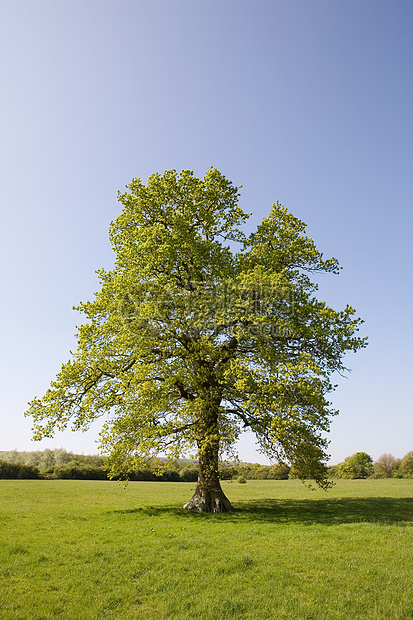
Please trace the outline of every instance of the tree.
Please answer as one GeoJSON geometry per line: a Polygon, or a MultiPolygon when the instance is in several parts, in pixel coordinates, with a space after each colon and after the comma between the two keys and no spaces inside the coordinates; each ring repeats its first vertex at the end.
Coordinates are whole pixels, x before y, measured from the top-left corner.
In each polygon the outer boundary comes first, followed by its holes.
{"type": "Polygon", "coordinates": [[[365,340],[356,335],[361,321],[350,306],[337,312],[314,297],[317,287],[309,276],[324,272],[339,273],[337,259],[325,259],[305,233],[305,224],[277,203],[253,233],[246,235],[241,228],[249,216],[238,205],[239,189],[212,167],[201,180],[189,170],[150,175],[146,186],[136,177],[118,197],[124,208],[110,228],[110,238],[117,258],[112,271],[98,270],[102,287],[93,301],[82,303],[77,308],[87,319],[78,329],[78,349],[64,366],[43,398],[34,398],[26,414],[34,418],[34,438],[51,437],[56,428],[86,429],[96,417],[107,415],[101,435],[101,449],[110,455],[107,463],[113,476],[138,468],[142,461],[159,453],[175,458],[182,454],[197,452],[199,471],[196,493],[184,508],[219,512],[233,509],[220,486],[218,464],[220,454],[228,454],[242,430],[251,429],[269,458],[306,463],[306,471],[322,486],[327,484],[325,464],[327,441],[322,434],[328,431],[332,411],[326,396],[334,387],[330,381],[333,372],[344,373],[343,354],[365,346],[365,340]]]}
{"type": "Polygon", "coordinates": [[[289,476],[290,470],[290,466],[284,463],[275,463],[275,464],[271,466],[271,473],[270,477],[273,479],[280,480],[287,480],[289,476]]]}
{"type": "Polygon", "coordinates": [[[373,462],[371,456],[364,452],[358,452],[348,457],[344,461],[338,465],[338,473],[341,478],[360,479],[364,479],[373,474],[374,470],[373,462]]]}
{"type": "Polygon", "coordinates": [[[410,451],[402,458],[400,466],[400,470],[403,477],[408,478],[413,478],[413,451],[410,451]]]}
{"type": "Polygon", "coordinates": [[[396,459],[392,454],[383,453],[374,464],[374,468],[376,473],[379,477],[383,477],[388,478],[393,477],[397,471],[400,465],[400,459],[396,459]]]}

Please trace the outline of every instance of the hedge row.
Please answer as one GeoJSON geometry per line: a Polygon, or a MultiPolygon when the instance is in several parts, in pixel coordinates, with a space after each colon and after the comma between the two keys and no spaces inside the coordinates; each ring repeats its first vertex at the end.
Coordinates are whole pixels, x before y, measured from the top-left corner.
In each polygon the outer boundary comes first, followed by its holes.
{"type": "Polygon", "coordinates": [[[11,463],[5,462],[0,460],[0,479],[39,479],[41,476],[38,468],[34,466],[27,465],[15,463],[11,463]]]}
{"type": "MultiPolygon", "coordinates": [[[[0,478],[19,479],[69,479],[108,480],[108,475],[104,465],[95,465],[74,460],[64,464],[44,468],[40,468],[36,466],[18,463],[11,463],[0,460],[0,478]]],[[[162,464],[158,461],[149,462],[146,467],[136,470],[129,475],[129,479],[133,481],[160,481],[183,482],[196,482],[198,477],[198,468],[197,464],[176,461],[170,465],[162,464]]],[[[265,466],[257,464],[238,464],[236,465],[222,465],[220,469],[220,478],[224,480],[238,479],[240,477],[247,479],[288,479],[290,468],[286,465],[279,464],[271,466],[265,466]]]]}

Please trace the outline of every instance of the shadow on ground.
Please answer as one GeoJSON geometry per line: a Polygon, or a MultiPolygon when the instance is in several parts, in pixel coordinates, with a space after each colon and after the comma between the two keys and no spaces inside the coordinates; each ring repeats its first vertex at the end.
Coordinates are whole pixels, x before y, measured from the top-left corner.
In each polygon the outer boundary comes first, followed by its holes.
{"type": "Polygon", "coordinates": [[[174,505],[150,506],[128,510],[113,511],[112,514],[137,514],[153,516],[174,516],[189,519],[199,518],[204,519],[224,519],[231,522],[282,522],[308,524],[318,524],[331,525],[362,522],[407,525],[413,525],[413,498],[388,498],[377,497],[373,498],[353,498],[302,500],[285,500],[269,499],[252,500],[234,503],[235,512],[222,514],[209,514],[183,510],[182,507],[174,505]]]}

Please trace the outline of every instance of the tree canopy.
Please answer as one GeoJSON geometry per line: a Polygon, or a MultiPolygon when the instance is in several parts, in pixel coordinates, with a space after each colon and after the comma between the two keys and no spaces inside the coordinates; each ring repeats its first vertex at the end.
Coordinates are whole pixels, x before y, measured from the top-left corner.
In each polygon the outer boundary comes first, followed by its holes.
{"type": "Polygon", "coordinates": [[[186,507],[210,511],[231,510],[231,505],[222,492],[218,477],[218,457],[231,449],[242,431],[252,429],[262,450],[272,459],[294,463],[320,485],[326,485],[327,437],[331,416],[336,415],[326,396],[335,388],[331,382],[333,373],[345,373],[344,353],[360,349],[367,343],[357,335],[361,321],[349,305],[337,312],[316,298],[317,287],[310,276],[324,272],[339,273],[339,264],[335,258],[325,259],[305,232],[307,226],[277,202],[255,231],[247,235],[243,227],[249,216],[238,206],[239,189],[212,167],[201,180],[189,170],[171,170],[150,176],[146,185],[137,177],[117,196],[124,209],[110,227],[110,238],[116,257],[112,271],[98,270],[101,288],[93,300],[77,306],[87,319],[77,330],[77,349],[42,398],[33,399],[27,413],[34,418],[34,439],[48,437],[71,423],[74,429],[85,429],[99,416],[106,415],[101,436],[101,449],[109,455],[108,462],[114,475],[139,467],[143,459],[162,453],[174,457],[195,452],[200,469],[197,491],[186,507]]]}
{"type": "Polygon", "coordinates": [[[371,456],[364,452],[358,452],[348,457],[344,461],[338,465],[338,469],[339,473],[342,478],[359,479],[363,479],[368,477],[374,473],[374,468],[371,456]]]}

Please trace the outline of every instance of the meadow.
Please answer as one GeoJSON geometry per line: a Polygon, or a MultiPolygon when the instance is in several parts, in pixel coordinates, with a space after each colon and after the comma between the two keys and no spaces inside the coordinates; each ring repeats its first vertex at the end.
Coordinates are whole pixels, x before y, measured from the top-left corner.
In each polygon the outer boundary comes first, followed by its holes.
{"type": "Polygon", "coordinates": [[[328,491],[307,489],[299,480],[277,481],[222,482],[224,490],[236,509],[234,513],[219,515],[194,513],[181,510],[183,503],[190,499],[195,483],[132,482],[125,488],[117,482],[61,480],[0,480],[0,618],[30,620],[57,618],[72,620],[141,618],[147,620],[169,618],[178,620],[263,619],[325,620],[348,619],[406,620],[413,618],[413,480],[338,480],[334,488],[328,491]]]}

